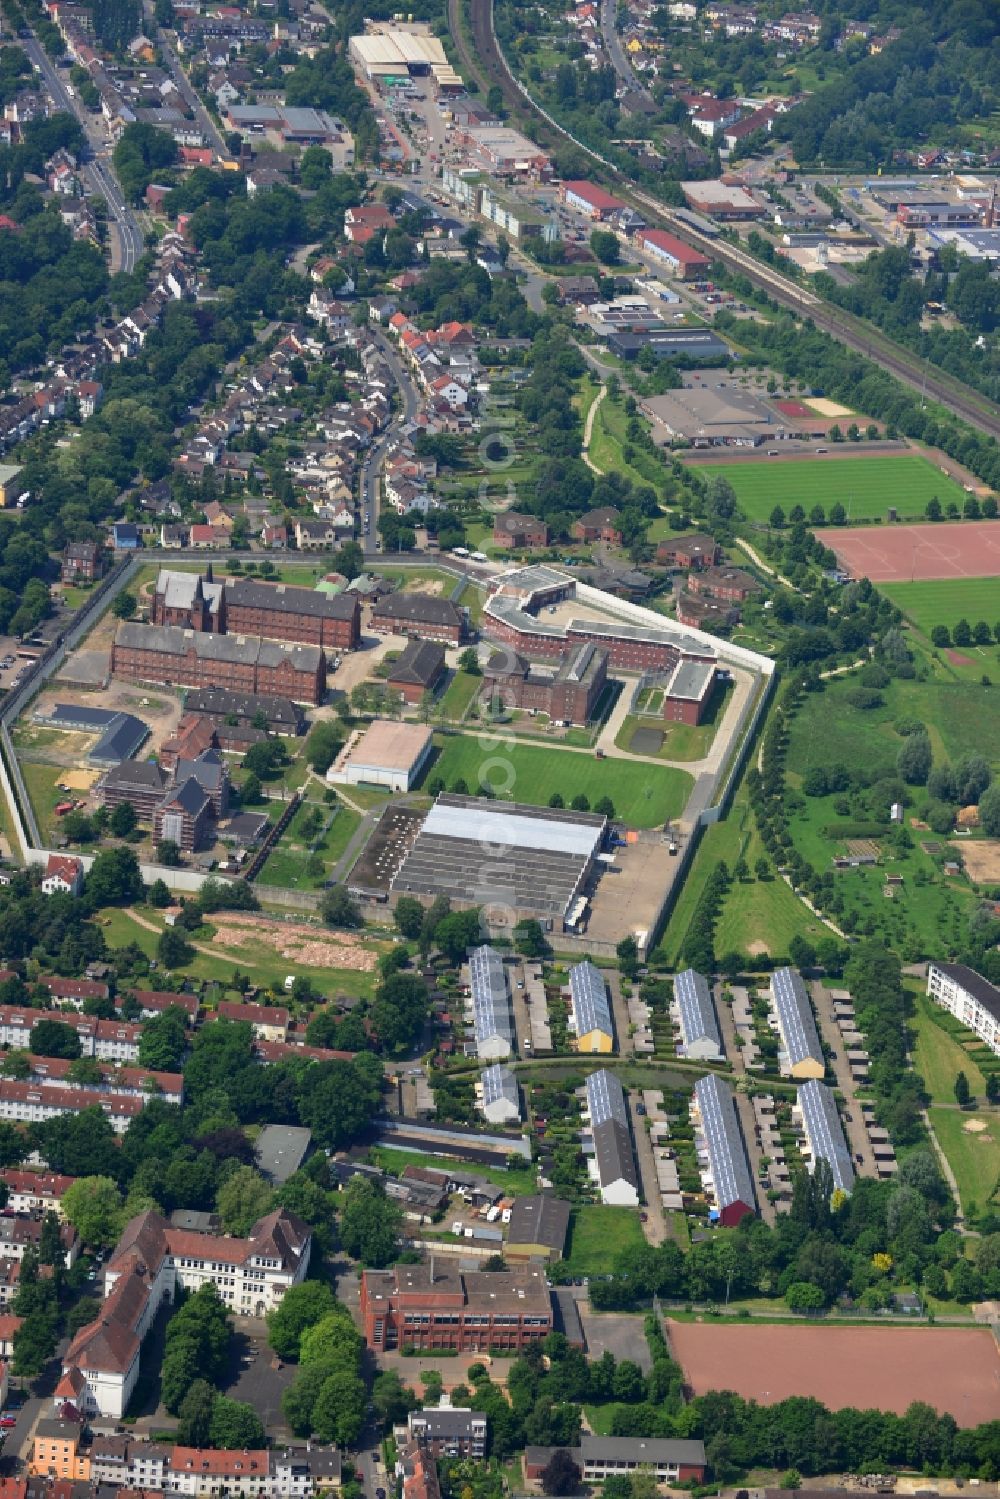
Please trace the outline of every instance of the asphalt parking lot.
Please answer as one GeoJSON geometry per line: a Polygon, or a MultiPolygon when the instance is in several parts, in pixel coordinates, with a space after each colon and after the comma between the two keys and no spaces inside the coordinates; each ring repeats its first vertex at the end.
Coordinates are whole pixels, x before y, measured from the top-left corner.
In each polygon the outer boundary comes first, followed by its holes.
{"type": "Polygon", "coordinates": [[[285,1439],[291,1436],[281,1412],[281,1397],[296,1376],[296,1366],[283,1363],[277,1368],[278,1360],[267,1345],[265,1323],[256,1320],[237,1318],[235,1324],[230,1380],[224,1391],[230,1397],[250,1404],[260,1417],[271,1438],[285,1439]]]}
{"type": "Polygon", "coordinates": [[[611,1352],[616,1360],[630,1360],[640,1366],[644,1372],[650,1372],[652,1361],[644,1334],[643,1317],[639,1314],[594,1313],[580,1303],[580,1312],[587,1342],[588,1356],[591,1360],[598,1360],[606,1350],[611,1352]]]}

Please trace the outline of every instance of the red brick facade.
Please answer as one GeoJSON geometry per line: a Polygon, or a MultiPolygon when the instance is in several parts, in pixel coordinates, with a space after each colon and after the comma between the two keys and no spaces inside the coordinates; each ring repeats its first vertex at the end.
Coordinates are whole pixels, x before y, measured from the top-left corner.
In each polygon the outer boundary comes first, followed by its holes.
{"type": "Polygon", "coordinates": [[[494,544],[516,548],[545,548],[548,544],[548,526],[544,521],[529,515],[508,511],[495,516],[493,538],[494,544]]]}
{"type": "Polygon", "coordinates": [[[535,1269],[464,1273],[432,1263],[428,1265],[399,1266],[387,1271],[364,1271],[362,1278],[360,1305],[365,1339],[374,1352],[393,1348],[446,1349],[475,1353],[494,1351],[510,1354],[549,1335],[553,1326],[551,1299],[542,1273],[535,1269]]]}
{"type": "Polygon", "coordinates": [[[326,688],[325,660],[321,655],[313,668],[298,669],[291,655],[272,664],[268,659],[262,662],[254,652],[248,652],[245,660],[220,659],[198,656],[192,643],[185,651],[174,653],[144,649],[122,644],[116,639],[112,649],[111,674],[130,681],[185,688],[220,687],[232,691],[282,696],[315,705],[323,701],[326,688]]]}

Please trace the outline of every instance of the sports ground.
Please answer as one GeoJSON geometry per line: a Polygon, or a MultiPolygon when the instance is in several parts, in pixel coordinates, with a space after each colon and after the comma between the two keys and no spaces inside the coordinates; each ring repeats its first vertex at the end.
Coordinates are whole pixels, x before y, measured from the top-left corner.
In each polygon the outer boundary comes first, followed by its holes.
{"type": "Polygon", "coordinates": [[[842,567],[856,577],[866,577],[875,583],[908,583],[916,581],[961,579],[994,579],[1000,576],[1000,519],[995,521],[936,523],[898,527],[839,529],[823,532],[823,539],[835,552],[842,567]]]}
{"type": "Polygon", "coordinates": [[[923,516],[929,499],[936,496],[943,508],[953,501],[961,508],[966,496],[960,485],[926,459],[917,455],[845,456],[829,462],[823,458],[762,460],[698,465],[698,472],[723,476],[734,488],[741,508],[750,520],[767,520],[776,504],[787,512],[801,504],[807,515],[818,503],[827,513],[838,502],[844,506],[849,520],[886,519],[889,507],[904,516],[923,516]]]}
{"type": "Polygon", "coordinates": [[[953,1415],[959,1426],[967,1427],[995,1419],[1000,1399],[1000,1353],[990,1328],[789,1326],[682,1323],[667,1320],[667,1333],[674,1356],[682,1366],[685,1384],[697,1395],[722,1387],[767,1406],[794,1396],[814,1397],[830,1408],[878,1409],[902,1414],[916,1400],[953,1415]]]}
{"type": "Polygon", "coordinates": [[[883,585],[882,590],[918,628],[928,635],[939,624],[952,630],[959,620],[965,619],[973,628],[979,621],[986,621],[993,630],[1000,618],[1000,582],[994,577],[941,581],[919,581],[911,583],[883,585]]]}

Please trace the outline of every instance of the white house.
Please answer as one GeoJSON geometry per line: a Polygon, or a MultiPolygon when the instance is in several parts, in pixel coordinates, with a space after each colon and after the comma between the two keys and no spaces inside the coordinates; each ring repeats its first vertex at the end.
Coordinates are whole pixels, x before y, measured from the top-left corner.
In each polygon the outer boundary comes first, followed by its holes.
{"type": "Polygon", "coordinates": [[[995,1054],[1000,1055],[1000,991],[993,984],[964,964],[931,962],[928,969],[927,992],[930,997],[972,1030],[995,1054]]]}
{"type": "Polygon", "coordinates": [[[57,893],[66,893],[76,897],[81,893],[83,881],[83,867],[80,860],[71,856],[50,853],[41,886],[43,893],[50,895],[57,893]]]}

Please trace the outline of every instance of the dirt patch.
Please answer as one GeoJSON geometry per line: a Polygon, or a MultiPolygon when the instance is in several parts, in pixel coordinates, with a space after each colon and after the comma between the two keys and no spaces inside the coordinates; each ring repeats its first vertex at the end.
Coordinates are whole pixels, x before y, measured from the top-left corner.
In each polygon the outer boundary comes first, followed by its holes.
{"type": "Polygon", "coordinates": [[[824,398],[811,398],[808,403],[808,407],[816,414],[833,419],[843,418],[853,414],[851,410],[831,400],[824,398]]]}
{"type": "Polygon", "coordinates": [[[409,594],[440,595],[445,587],[442,579],[423,579],[408,582],[404,591],[409,594]]]}
{"type": "Polygon", "coordinates": [[[245,916],[229,913],[214,920],[219,945],[236,949],[253,944],[262,944],[288,960],[310,968],[326,967],[368,972],[375,970],[378,954],[359,945],[355,939],[330,932],[319,933],[315,927],[306,924],[284,923],[272,926],[259,916],[245,916]]]}
{"type": "Polygon", "coordinates": [[[964,1122],[963,1127],[964,1131],[976,1135],[982,1134],[987,1131],[987,1126],[984,1122],[975,1119],[971,1119],[964,1122]]]}
{"type": "Polygon", "coordinates": [[[904,1413],[910,1402],[921,1401],[953,1415],[960,1426],[972,1426],[995,1418],[1000,1352],[989,1328],[751,1326],[667,1323],[667,1328],[672,1350],[682,1367],[685,1381],[697,1395],[719,1387],[719,1371],[725,1371],[725,1386],[743,1397],[769,1406],[794,1395],[813,1397],[834,1410],[850,1406],[904,1413]]]}
{"type": "Polygon", "coordinates": [[[963,862],[969,878],[976,882],[992,883],[1000,881],[1000,840],[994,839],[970,839],[952,840],[948,843],[949,851],[963,862]]]}
{"type": "Polygon", "coordinates": [[[973,664],[973,659],[959,652],[949,648],[946,652],[946,658],[952,664],[958,666],[969,665],[973,664]]]}
{"type": "Polygon", "coordinates": [[[769,953],[769,949],[766,943],[758,939],[748,945],[748,951],[751,956],[761,956],[769,953]]]}

